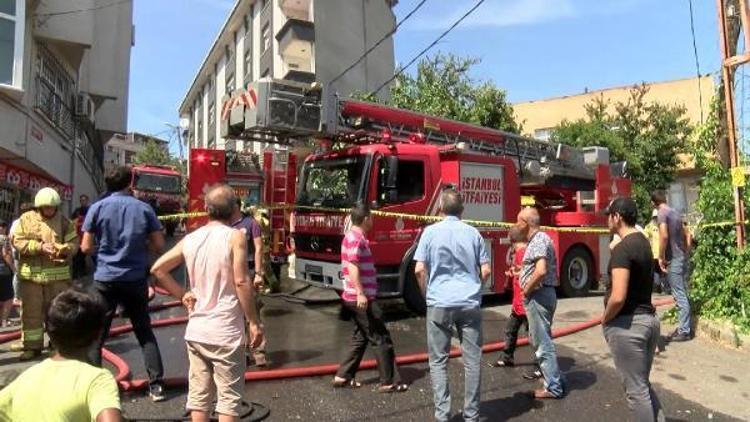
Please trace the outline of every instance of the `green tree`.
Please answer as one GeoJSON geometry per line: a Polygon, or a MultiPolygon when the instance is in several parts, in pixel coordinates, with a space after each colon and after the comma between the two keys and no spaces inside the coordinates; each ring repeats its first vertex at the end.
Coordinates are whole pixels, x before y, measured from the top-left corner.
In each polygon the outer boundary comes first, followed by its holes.
{"type": "Polygon", "coordinates": [[[145,147],[134,155],[133,160],[133,164],[154,165],[175,165],[179,160],[170,156],[168,150],[154,141],[149,140],[145,142],[145,147]]]}
{"type": "Polygon", "coordinates": [[[643,221],[648,220],[650,212],[649,192],[658,189],[665,189],[674,180],[679,163],[679,154],[687,151],[693,131],[693,127],[685,116],[685,107],[648,102],[644,99],[649,89],[644,85],[633,87],[627,100],[611,103],[600,96],[585,106],[586,117],[575,121],[562,121],[553,132],[553,140],[579,147],[594,146],[603,146],[609,148],[611,160],[627,161],[629,175],[633,183],[633,195],[641,207],[643,221]]]}
{"type": "MultiPolygon", "coordinates": [[[[469,76],[473,67],[480,62],[477,58],[464,58],[449,54],[438,53],[435,57],[423,59],[419,62],[415,76],[405,73],[400,74],[391,88],[391,97],[387,104],[395,107],[420,112],[438,117],[452,119],[516,133],[519,133],[521,128],[514,119],[512,105],[507,102],[505,91],[486,81],[479,81],[469,76]]],[[[354,96],[371,102],[376,98],[372,95],[360,94],[354,96]]]]}
{"type": "MultiPolygon", "coordinates": [[[[720,140],[726,140],[725,127],[720,118],[723,98],[716,94],[707,121],[700,129],[693,145],[697,166],[704,174],[700,186],[699,196],[696,207],[702,218],[696,232],[697,246],[692,257],[694,268],[692,272],[690,296],[697,314],[708,318],[729,320],[745,331],[750,331],[750,248],[746,247],[742,252],[736,249],[736,236],[734,224],[733,193],[730,172],[723,166],[721,158],[723,153],[720,140]]],[[[744,202],[750,205],[750,192],[745,189],[744,202]]]]}

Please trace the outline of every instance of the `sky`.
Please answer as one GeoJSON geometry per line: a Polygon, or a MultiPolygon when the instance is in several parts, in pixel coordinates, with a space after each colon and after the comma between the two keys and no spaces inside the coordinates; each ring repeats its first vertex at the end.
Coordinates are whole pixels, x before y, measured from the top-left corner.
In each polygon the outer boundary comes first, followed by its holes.
{"type": "MultiPolygon", "coordinates": [[[[515,102],[574,94],[593,89],[694,77],[696,69],[690,25],[689,0],[487,0],[427,54],[445,52],[481,59],[471,74],[478,80],[489,80],[507,91],[508,100],[515,102]]],[[[233,5],[234,0],[134,0],[135,45],[131,53],[131,64],[128,130],[168,137],[172,134],[166,123],[177,124],[179,118],[177,109],[210,46],[233,5]]],[[[423,7],[401,26],[394,39],[397,64],[405,64],[475,4],[475,0],[427,0],[423,7]]],[[[715,0],[693,0],[696,41],[701,73],[718,73],[720,56],[715,0]]],[[[417,5],[418,0],[400,0],[395,8],[398,21],[417,5]]]]}

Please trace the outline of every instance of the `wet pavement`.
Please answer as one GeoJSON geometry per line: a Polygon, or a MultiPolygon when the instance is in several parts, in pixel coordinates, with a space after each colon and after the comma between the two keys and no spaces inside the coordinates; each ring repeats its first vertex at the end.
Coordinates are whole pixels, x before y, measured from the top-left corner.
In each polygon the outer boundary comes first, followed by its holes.
{"type": "MultiPolygon", "coordinates": [[[[628,420],[628,413],[619,379],[615,371],[601,364],[602,359],[611,359],[606,350],[579,351],[558,346],[560,364],[567,377],[570,392],[564,400],[543,402],[533,400],[527,393],[540,386],[539,381],[525,381],[521,375],[530,369],[531,355],[527,346],[517,351],[515,368],[501,369],[490,368],[486,364],[497,358],[496,354],[483,356],[482,415],[489,421],[514,419],[533,421],[554,418],[561,420],[628,420]]],[[[400,367],[402,378],[411,385],[410,391],[402,394],[380,394],[373,391],[378,382],[376,371],[363,371],[358,378],[366,384],[359,390],[333,389],[330,385],[331,376],[247,383],[246,400],[261,403],[270,409],[269,421],[312,420],[356,421],[430,421],[433,411],[428,367],[426,363],[400,367]]],[[[280,298],[266,298],[263,314],[268,340],[269,356],[273,369],[335,363],[344,356],[352,328],[350,322],[341,320],[337,304],[309,306],[288,302],[280,298]]],[[[397,352],[400,355],[425,351],[424,319],[411,314],[396,301],[384,305],[397,352]]],[[[167,402],[154,405],[140,394],[124,395],[123,404],[126,415],[132,418],[180,417],[185,401],[184,391],[171,391],[167,402]]],[[[671,421],[736,420],[685,400],[672,392],[657,390],[671,421]]],[[[181,338],[185,326],[157,329],[168,376],[184,376],[187,370],[186,354],[181,338]]],[[[139,349],[132,334],[112,341],[108,347],[128,360],[135,377],[142,378],[145,374],[139,349]]],[[[486,342],[500,340],[504,321],[491,303],[484,308],[483,321],[486,342]]],[[[454,413],[459,413],[462,401],[462,361],[454,358],[449,367],[452,385],[454,413]]],[[[157,318],[182,314],[181,310],[176,309],[157,314],[157,318]]]]}
{"type": "MultiPolygon", "coordinates": [[[[484,355],[483,362],[481,412],[485,421],[513,420],[523,421],[554,420],[624,421],[630,419],[619,378],[611,365],[611,357],[603,344],[599,342],[594,346],[557,346],[560,364],[567,378],[570,391],[564,400],[540,402],[532,399],[527,392],[540,387],[539,381],[526,381],[520,376],[530,369],[531,356],[528,346],[517,350],[515,368],[491,369],[488,365],[498,354],[484,355]]],[[[428,364],[422,363],[400,367],[401,377],[412,386],[408,392],[400,394],[380,394],[373,391],[378,384],[377,371],[362,371],[358,378],[365,386],[357,390],[331,388],[329,376],[247,383],[245,400],[261,403],[270,410],[269,421],[323,420],[342,421],[431,421],[433,409],[428,364]]],[[[342,320],[338,303],[306,305],[280,297],[265,297],[262,312],[268,343],[268,354],[272,369],[338,363],[346,352],[352,329],[351,321],[342,320]]],[[[399,301],[382,302],[398,355],[425,352],[425,320],[407,311],[399,301]]],[[[141,393],[124,393],[122,399],[124,414],[133,420],[181,420],[184,415],[185,388],[168,390],[167,402],[154,404],[141,393]]],[[[183,339],[184,324],[156,329],[167,377],[184,377],[187,373],[187,358],[183,339]]],[[[714,411],[657,386],[656,389],[670,421],[738,420],[714,411]]],[[[145,371],[139,346],[132,333],[111,339],[107,347],[128,361],[134,378],[145,378],[145,371]]],[[[505,320],[506,298],[486,300],[483,312],[485,343],[501,340],[505,320]]],[[[460,358],[451,360],[449,371],[453,395],[454,420],[459,421],[463,394],[462,362],[460,358]]],[[[7,344],[0,347],[0,385],[4,385],[30,364],[17,364],[17,354],[7,352],[7,344]]],[[[564,325],[588,319],[586,312],[573,311],[559,313],[555,321],[564,325]]],[[[311,289],[302,292],[300,296],[319,298],[336,298],[333,292],[311,289]]],[[[154,319],[186,315],[181,308],[173,308],[152,314],[154,319]]],[[[667,363],[656,359],[655,372],[667,363]]],[[[299,286],[287,283],[287,292],[299,286]]],[[[252,415],[242,420],[254,420],[252,415]]]]}

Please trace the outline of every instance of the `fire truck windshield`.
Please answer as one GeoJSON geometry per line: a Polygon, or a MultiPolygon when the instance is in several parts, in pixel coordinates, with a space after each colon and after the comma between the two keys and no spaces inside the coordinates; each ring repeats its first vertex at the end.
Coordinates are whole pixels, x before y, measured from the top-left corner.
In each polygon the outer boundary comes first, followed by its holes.
{"type": "Polygon", "coordinates": [[[303,168],[299,194],[297,201],[298,205],[335,207],[350,207],[363,199],[368,171],[370,164],[370,156],[356,156],[338,159],[308,161],[303,168]]]}
{"type": "Polygon", "coordinates": [[[174,194],[180,192],[180,180],[179,176],[150,173],[138,172],[135,176],[134,188],[137,190],[149,191],[174,194]]]}

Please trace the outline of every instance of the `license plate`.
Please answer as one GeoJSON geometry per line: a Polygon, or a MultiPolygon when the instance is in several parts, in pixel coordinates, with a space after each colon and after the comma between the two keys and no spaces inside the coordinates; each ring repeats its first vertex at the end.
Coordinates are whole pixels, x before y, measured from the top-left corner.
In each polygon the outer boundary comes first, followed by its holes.
{"type": "Polygon", "coordinates": [[[305,267],[305,272],[309,274],[319,275],[323,275],[323,271],[322,266],[321,266],[306,264],[305,267]]]}

